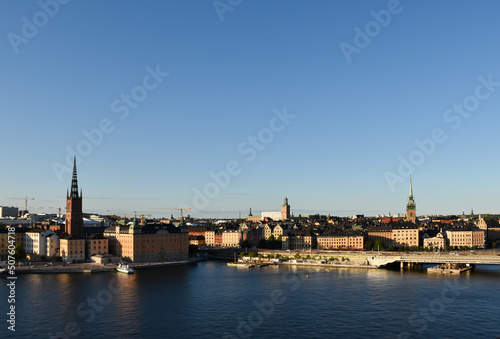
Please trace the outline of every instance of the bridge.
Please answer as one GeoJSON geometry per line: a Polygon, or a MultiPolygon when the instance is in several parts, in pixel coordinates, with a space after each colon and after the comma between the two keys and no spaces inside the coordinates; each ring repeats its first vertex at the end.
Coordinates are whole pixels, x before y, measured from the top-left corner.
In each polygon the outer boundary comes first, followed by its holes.
{"type": "Polygon", "coordinates": [[[479,264],[488,265],[500,265],[500,255],[486,254],[467,254],[459,253],[461,254],[437,253],[433,254],[425,253],[420,254],[414,253],[413,254],[389,255],[376,255],[371,257],[367,257],[368,264],[380,267],[395,263],[400,263],[402,268],[405,265],[412,266],[416,264],[444,264],[448,263],[453,264],[466,264],[475,265],[479,264]]]}

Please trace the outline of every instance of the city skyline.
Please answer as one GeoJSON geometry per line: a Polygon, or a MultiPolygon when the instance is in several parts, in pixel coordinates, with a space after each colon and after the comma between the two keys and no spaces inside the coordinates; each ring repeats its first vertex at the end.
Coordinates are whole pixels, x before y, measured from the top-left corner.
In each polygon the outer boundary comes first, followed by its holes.
{"type": "Polygon", "coordinates": [[[245,217],[250,207],[254,212],[278,210],[285,195],[289,198],[293,214],[369,215],[405,213],[411,172],[418,214],[500,213],[496,201],[496,160],[493,146],[498,139],[495,128],[500,118],[494,109],[500,105],[500,74],[495,73],[499,46],[494,43],[500,24],[495,16],[499,3],[442,2],[432,5],[407,1],[344,2],[308,4],[304,2],[242,3],[224,12],[210,2],[197,4],[175,1],[144,6],[136,2],[120,3],[120,16],[116,16],[117,3],[70,3],[43,7],[37,2],[5,2],[2,14],[2,87],[3,137],[0,205],[24,207],[24,201],[7,198],[35,197],[29,202],[30,212],[55,213],[65,205],[64,194],[71,181],[73,155],[77,155],[79,183],[84,195],[83,212],[119,214],[144,213],[160,216],[177,216],[175,211],[158,212],[155,208],[193,208],[192,217],[245,217]],[[455,20],[445,20],[452,5],[455,20]]]}

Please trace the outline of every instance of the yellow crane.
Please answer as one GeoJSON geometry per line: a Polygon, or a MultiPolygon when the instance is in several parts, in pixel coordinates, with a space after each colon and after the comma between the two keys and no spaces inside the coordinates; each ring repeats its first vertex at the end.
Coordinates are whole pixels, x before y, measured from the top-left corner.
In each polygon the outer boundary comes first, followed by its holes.
{"type": "Polygon", "coordinates": [[[25,198],[6,198],[9,199],[14,199],[25,200],[25,211],[27,211],[27,206],[28,200],[35,200],[35,198],[33,198],[25,196],[25,198]]]}

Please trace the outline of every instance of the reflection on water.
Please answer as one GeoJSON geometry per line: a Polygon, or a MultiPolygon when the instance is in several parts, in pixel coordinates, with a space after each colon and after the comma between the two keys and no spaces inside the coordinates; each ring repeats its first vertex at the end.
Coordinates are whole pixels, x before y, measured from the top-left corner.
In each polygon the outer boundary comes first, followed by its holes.
{"type": "MultiPolygon", "coordinates": [[[[438,337],[495,337],[499,334],[495,327],[500,301],[496,293],[500,279],[500,268],[492,266],[478,266],[475,271],[457,276],[428,274],[424,271],[327,268],[276,266],[252,269],[240,269],[226,266],[223,262],[210,261],[192,266],[183,266],[138,270],[132,275],[112,273],[43,275],[20,275],[17,282],[17,333],[18,337],[66,338],[191,338],[228,338],[251,337],[257,338],[358,337],[377,337],[392,338],[400,335],[415,338],[438,337]]],[[[7,300],[7,289],[1,288],[0,300],[7,300]]],[[[8,333],[5,325],[0,331],[3,339],[8,333]]],[[[3,301],[4,315],[9,306],[3,301]]]]}

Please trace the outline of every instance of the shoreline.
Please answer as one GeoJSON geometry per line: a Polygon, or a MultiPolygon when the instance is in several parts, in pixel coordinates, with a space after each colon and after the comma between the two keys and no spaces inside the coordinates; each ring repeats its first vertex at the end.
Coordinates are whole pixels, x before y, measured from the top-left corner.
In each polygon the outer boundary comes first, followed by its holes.
{"type": "Polygon", "coordinates": [[[381,269],[377,266],[365,265],[359,265],[339,264],[326,264],[306,263],[294,263],[282,262],[277,265],[296,266],[311,266],[315,267],[334,268],[352,268],[373,269],[381,269]]]}
{"type": "MultiPolygon", "coordinates": [[[[116,272],[116,265],[102,265],[91,263],[79,264],[78,263],[65,266],[59,265],[47,267],[40,265],[37,265],[41,267],[20,266],[15,268],[15,275],[28,274],[84,274],[93,273],[116,272]]],[[[187,265],[197,263],[208,259],[203,258],[198,258],[191,260],[167,262],[143,263],[128,263],[129,267],[134,269],[143,269],[174,266],[187,265]]],[[[0,276],[10,276],[7,272],[0,276]]]]}

